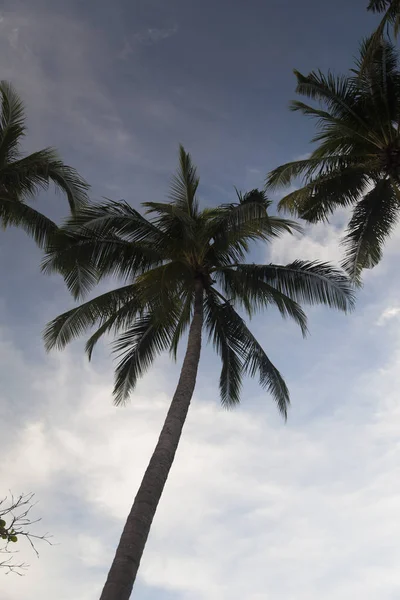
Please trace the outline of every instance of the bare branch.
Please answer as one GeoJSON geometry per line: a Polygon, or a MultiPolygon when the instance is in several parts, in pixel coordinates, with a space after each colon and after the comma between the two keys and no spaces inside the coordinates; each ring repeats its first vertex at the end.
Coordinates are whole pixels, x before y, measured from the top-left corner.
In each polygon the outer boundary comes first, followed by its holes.
{"type": "Polygon", "coordinates": [[[13,548],[20,539],[25,538],[29,543],[38,558],[39,553],[34,542],[38,540],[45,541],[52,546],[51,537],[48,533],[41,535],[32,533],[31,527],[41,521],[41,518],[33,519],[30,516],[30,512],[37,504],[34,500],[34,493],[22,494],[15,497],[11,491],[8,496],[0,499],[0,540],[3,540],[3,546],[0,546],[0,554],[5,554],[10,556],[6,559],[0,562],[0,569],[4,569],[5,574],[14,573],[22,577],[29,566],[26,562],[16,562],[15,555],[19,552],[13,548]]]}

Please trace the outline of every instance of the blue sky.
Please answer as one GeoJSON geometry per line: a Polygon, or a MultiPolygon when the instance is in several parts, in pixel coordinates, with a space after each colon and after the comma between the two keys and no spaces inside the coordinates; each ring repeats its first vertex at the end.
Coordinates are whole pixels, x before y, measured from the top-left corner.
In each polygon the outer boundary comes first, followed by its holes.
{"type": "MultiPolygon", "coordinates": [[[[254,320],[252,327],[290,385],[293,405],[286,425],[282,423],[272,402],[253,382],[246,382],[241,408],[228,413],[218,407],[218,364],[209,348],[204,352],[195,396],[176,461],[155,520],[133,597],[143,600],[347,600],[389,600],[399,597],[399,458],[400,312],[397,252],[400,236],[397,231],[387,246],[382,265],[366,275],[355,313],[348,317],[320,308],[309,310],[311,336],[305,342],[296,328],[273,311],[254,320]]],[[[52,145],[92,183],[93,197],[124,198],[136,206],[142,201],[165,198],[180,141],[192,154],[201,175],[200,199],[207,205],[232,200],[234,185],[244,190],[261,185],[269,168],[309,152],[312,124],[286,109],[295,89],[292,69],[348,69],[360,38],[376,23],[365,11],[366,0],[323,2],[195,0],[77,1],[4,1],[0,14],[0,55],[2,78],[12,80],[26,103],[29,128],[26,151],[52,145]]],[[[43,528],[52,532],[57,546],[42,548],[39,562],[21,544],[21,558],[33,564],[25,578],[7,577],[1,581],[3,600],[98,598],[126,514],[151,453],[180,369],[163,356],[139,386],[127,408],[116,409],[111,403],[112,363],[107,345],[99,347],[90,366],[83,355],[84,341],[75,343],[62,354],[45,355],[40,335],[45,322],[73,304],[59,277],[46,278],[39,273],[40,253],[23,233],[10,229],[0,235],[0,395],[1,479],[5,492],[36,491],[43,528]]],[[[307,228],[305,236],[285,237],[259,252],[257,258],[285,263],[297,258],[341,261],[339,241],[347,215],[338,213],[330,225],[307,228]]],[[[65,199],[50,193],[38,200],[39,207],[58,220],[67,213],[65,199]]]]}

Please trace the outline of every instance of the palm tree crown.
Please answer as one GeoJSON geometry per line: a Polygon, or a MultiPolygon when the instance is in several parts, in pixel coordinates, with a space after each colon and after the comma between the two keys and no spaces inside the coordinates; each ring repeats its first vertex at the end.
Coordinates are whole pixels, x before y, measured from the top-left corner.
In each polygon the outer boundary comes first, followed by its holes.
{"type": "Polygon", "coordinates": [[[269,390],[283,415],[287,412],[289,393],[283,379],[237,311],[242,308],[248,315],[270,305],[275,305],[283,316],[293,318],[305,335],[307,329],[306,318],[299,302],[323,303],[344,311],[351,307],[353,299],[347,278],[339,271],[324,263],[297,261],[285,266],[248,264],[244,262],[250,243],[256,240],[266,241],[297,228],[290,220],[268,216],[269,203],[264,193],[257,190],[239,196],[236,203],[200,210],[196,194],[199,181],[190,157],[181,146],[179,169],[172,182],[170,199],[168,203],[147,202],[143,204],[150,218],[144,216],[125,202],[111,202],[86,206],[68,220],[61,235],[54,239],[43,269],[62,273],[71,292],[78,299],[104,277],[114,275],[124,280],[124,286],[101,295],[57,317],[46,327],[45,340],[48,349],[55,347],[61,348],[97,323],[98,329],[87,341],[86,349],[90,357],[97,341],[109,331],[117,334],[114,348],[120,359],[116,372],[114,394],[116,404],[125,402],[138,380],[160,352],[167,350],[176,355],[178,343],[190,323],[193,312],[196,282],[200,282],[204,292],[204,326],[222,361],[220,389],[222,403],[228,407],[238,402],[243,374],[258,375],[260,384],[269,390]]]}
{"type": "Polygon", "coordinates": [[[288,163],[272,171],[268,176],[267,189],[274,189],[291,184],[299,175],[302,179],[301,187],[280,200],[279,207],[299,216],[309,222],[327,220],[337,207],[354,206],[353,213],[344,239],[345,253],[343,265],[354,281],[360,281],[360,274],[363,268],[372,268],[380,261],[384,243],[397,223],[400,212],[400,76],[397,55],[393,46],[388,41],[382,41],[366,67],[364,60],[372,41],[368,40],[362,43],[359,62],[349,76],[325,75],[318,71],[305,76],[297,72],[297,93],[319,102],[319,106],[311,106],[300,101],[292,102],[291,109],[316,119],[318,132],[313,139],[318,145],[309,158],[288,163]]]}
{"type": "Polygon", "coordinates": [[[56,224],[25,203],[41,189],[46,189],[52,181],[58,189],[66,194],[71,210],[74,211],[87,201],[87,191],[89,186],[77,173],[74,169],[64,164],[60,159],[54,149],[48,148],[33,153],[25,157],[21,156],[21,142],[26,133],[24,106],[12,86],[8,82],[0,81],[0,221],[4,226],[15,225],[25,229],[41,247],[56,228],[56,224]]]}

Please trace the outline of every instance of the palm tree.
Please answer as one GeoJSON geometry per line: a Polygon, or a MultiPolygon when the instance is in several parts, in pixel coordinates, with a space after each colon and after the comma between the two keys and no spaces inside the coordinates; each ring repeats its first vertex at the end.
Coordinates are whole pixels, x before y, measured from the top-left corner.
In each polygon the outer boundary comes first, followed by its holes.
{"type": "Polygon", "coordinates": [[[311,223],[328,220],[337,207],[354,207],[343,242],[345,247],[343,266],[353,280],[359,282],[362,269],[374,267],[381,259],[383,246],[396,225],[400,212],[400,75],[397,55],[393,46],[387,41],[383,41],[366,67],[365,60],[371,40],[362,43],[360,57],[355,69],[347,76],[324,75],[321,71],[315,71],[305,76],[296,71],[297,93],[320,103],[314,107],[297,100],[292,102],[291,109],[317,120],[317,132],[312,141],[318,145],[309,158],[288,163],[273,170],[267,178],[267,189],[272,190],[292,184],[300,177],[300,187],[281,199],[279,206],[311,223]]]}
{"type": "Polygon", "coordinates": [[[87,201],[87,195],[88,185],[77,173],[74,169],[64,164],[60,159],[54,149],[50,148],[43,149],[23,157],[21,153],[21,142],[26,133],[24,106],[13,88],[7,81],[0,81],[0,99],[1,103],[0,120],[0,223],[5,227],[12,225],[20,227],[33,237],[39,246],[44,246],[47,239],[56,229],[55,223],[28,205],[26,201],[31,198],[41,189],[46,189],[52,181],[58,189],[65,193],[72,211],[78,208],[87,201]]]}
{"type": "Polygon", "coordinates": [[[264,192],[256,190],[239,196],[236,203],[200,210],[197,195],[199,180],[189,155],[181,146],[179,169],[171,184],[170,203],[145,202],[148,219],[125,202],[107,202],[97,205],[88,205],[68,220],[61,237],[54,238],[44,265],[44,271],[62,273],[68,287],[76,298],[81,297],[103,278],[112,275],[124,280],[123,286],[103,294],[59,316],[47,325],[44,336],[47,349],[61,348],[96,324],[98,330],[87,340],[86,349],[90,359],[95,345],[105,333],[118,334],[113,348],[120,358],[115,375],[114,398],[116,405],[124,404],[137,383],[159,353],[168,350],[176,357],[178,343],[188,329],[187,347],[178,384],[157,444],[125,525],[102,595],[101,600],[124,600],[129,598],[154,515],[171,467],[194,390],[204,329],[221,358],[220,393],[223,406],[232,407],[239,403],[243,375],[258,376],[260,385],[271,394],[283,416],[287,415],[289,395],[285,382],[237,310],[241,309],[250,316],[257,311],[272,305],[277,307],[283,317],[292,317],[305,335],[307,329],[306,316],[298,302],[321,303],[345,311],[352,306],[353,296],[347,277],[327,264],[297,261],[285,266],[244,263],[251,241],[266,241],[297,228],[296,223],[268,215],[269,203],[264,192]]]}

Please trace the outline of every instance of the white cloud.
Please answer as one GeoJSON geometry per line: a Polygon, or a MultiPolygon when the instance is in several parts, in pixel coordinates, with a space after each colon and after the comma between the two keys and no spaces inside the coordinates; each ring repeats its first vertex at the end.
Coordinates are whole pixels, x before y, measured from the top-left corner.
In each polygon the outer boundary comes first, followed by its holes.
{"type": "Polygon", "coordinates": [[[377,325],[384,325],[387,321],[391,320],[395,317],[397,317],[400,313],[400,307],[387,307],[381,314],[377,321],[377,325]]]}
{"type": "MultiPolygon", "coordinates": [[[[297,399],[287,426],[273,421],[268,406],[253,412],[243,408],[228,413],[203,397],[205,379],[212,373],[200,371],[200,384],[193,403],[178,454],[156,518],[140,571],[141,583],[182,594],[183,598],[202,600],[240,599],[257,600],[263,598],[309,600],[320,598],[349,600],[361,595],[366,600],[389,597],[398,591],[397,569],[400,553],[394,541],[400,536],[400,524],[397,517],[400,488],[396,475],[400,449],[396,436],[400,425],[400,410],[397,399],[400,359],[399,338],[384,369],[362,374],[348,387],[348,400],[337,401],[333,395],[324,412],[311,416],[306,424],[296,419],[297,407],[318,389],[321,394],[334,394],[335,382],[327,376],[304,387],[297,399]]],[[[19,379],[30,392],[30,403],[42,400],[36,415],[1,422],[1,427],[15,432],[2,454],[0,477],[17,492],[23,487],[35,490],[40,501],[37,508],[59,545],[44,550],[25,578],[7,578],[2,585],[7,600],[21,600],[29,595],[48,600],[56,595],[61,600],[77,597],[86,600],[96,597],[101,586],[128,509],[158,435],[178,369],[166,367],[167,358],[161,360],[152,375],[143,380],[128,409],[115,409],[110,402],[112,368],[93,369],[67,352],[32,369],[8,338],[8,346],[3,346],[0,367],[8,370],[6,358],[14,355],[19,379]]],[[[4,400],[13,400],[13,386],[3,389],[4,400]]],[[[314,367],[318,373],[318,357],[314,357],[314,367]]]]}
{"type": "Polygon", "coordinates": [[[346,219],[347,214],[344,212],[340,213],[339,210],[331,224],[319,223],[312,225],[304,225],[304,234],[285,235],[272,243],[270,250],[270,259],[272,262],[285,263],[298,259],[307,260],[316,260],[333,263],[337,265],[340,263],[343,257],[343,249],[340,243],[345,231],[346,219]]]}

